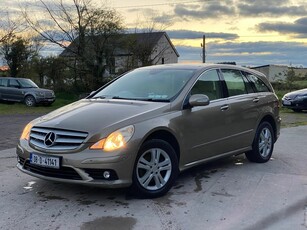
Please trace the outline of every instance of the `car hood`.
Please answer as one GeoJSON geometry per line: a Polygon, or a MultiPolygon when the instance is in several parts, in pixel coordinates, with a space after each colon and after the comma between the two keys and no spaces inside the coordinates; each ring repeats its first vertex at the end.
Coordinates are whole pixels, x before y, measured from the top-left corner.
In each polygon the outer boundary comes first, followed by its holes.
{"type": "Polygon", "coordinates": [[[52,90],[41,88],[27,88],[27,90],[34,92],[44,92],[42,93],[49,92],[54,92],[52,90]]]}
{"type": "Polygon", "coordinates": [[[307,94],[307,89],[302,89],[300,90],[295,91],[291,92],[290,92],[284,95],[290,98],[294,98],[299,95],[307,94]]]}
{"type": "Polygon", "coordinates": [[[104,131],[112,131],[140,121],[148,119],[164,112],[170,111],[170,103],[136,101],[109,99],[111,100],[101,99],[83,99],[54,111],[44,116],[37,119],[34,123],[35,126],[48,127],[80,131],[92,133],[92,134],[104,131]]]}

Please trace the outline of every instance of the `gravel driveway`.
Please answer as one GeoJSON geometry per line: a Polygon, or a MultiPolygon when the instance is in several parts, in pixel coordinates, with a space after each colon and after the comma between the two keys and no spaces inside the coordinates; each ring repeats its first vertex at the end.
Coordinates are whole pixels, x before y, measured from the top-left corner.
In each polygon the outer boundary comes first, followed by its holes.
{"type": "Polygon", "coordinates": [[[27,123],[36,118],[40,116],[39,114],[34,114],[36,115],[30,114],[32,115],[1,115],[0,118],[0,150],[3,150],[15,147],[23,129],[27,123]]]}

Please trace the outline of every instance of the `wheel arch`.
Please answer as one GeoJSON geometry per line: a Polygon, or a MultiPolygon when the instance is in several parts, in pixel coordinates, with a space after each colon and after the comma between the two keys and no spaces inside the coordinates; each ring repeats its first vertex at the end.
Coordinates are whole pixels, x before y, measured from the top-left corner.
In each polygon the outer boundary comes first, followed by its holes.
{"type": "Polygon", "coordinates": [[[180,146],[176,138],[170,131],[164,130],[156,130],[147,136],[143,142],[144,143],[149,140],[156,139],[163,140],[167,142],[174,148],[178,160],[179,162],[180,156],[180,146]]]}
{"type": "Polygon", "coordinates": [[[277,138],[277,125],[274,119],[271,115],[267,115],[263,117],[258,125],[259,126],[262,122],[266,122],[270,123],[273,129],[274,138],[274,142],[276,142],[277,138]]]}

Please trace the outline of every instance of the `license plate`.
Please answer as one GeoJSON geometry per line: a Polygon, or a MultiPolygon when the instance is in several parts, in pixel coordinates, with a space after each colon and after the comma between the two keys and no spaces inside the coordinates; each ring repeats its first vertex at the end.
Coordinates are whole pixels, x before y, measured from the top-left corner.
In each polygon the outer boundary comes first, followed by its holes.
{"type": "Polygon", "coordinates": [[[60,159],[61,158],[47,155],[42,155],[31,153],[30,156],[30,164],[38,165],[44,167],[59,169],[60,167],[60,159]]]}
{"type": "Polygon", "coordinates": [[[291,102],[286,100],[284,100],[283,103],[285,105],[291,105],[291,102]]]}

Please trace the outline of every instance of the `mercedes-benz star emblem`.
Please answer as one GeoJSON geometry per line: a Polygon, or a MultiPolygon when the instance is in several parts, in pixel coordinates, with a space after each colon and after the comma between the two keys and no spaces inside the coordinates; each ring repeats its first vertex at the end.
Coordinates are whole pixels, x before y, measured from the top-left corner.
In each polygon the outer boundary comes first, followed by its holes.
{"type": "Polygon", "coordinates": [[[54,132],[50,132],[46,134],[44,141],[45,146],[50,147],[53,145],[54,145],[56,138],[56,134],[54,132]]]}

